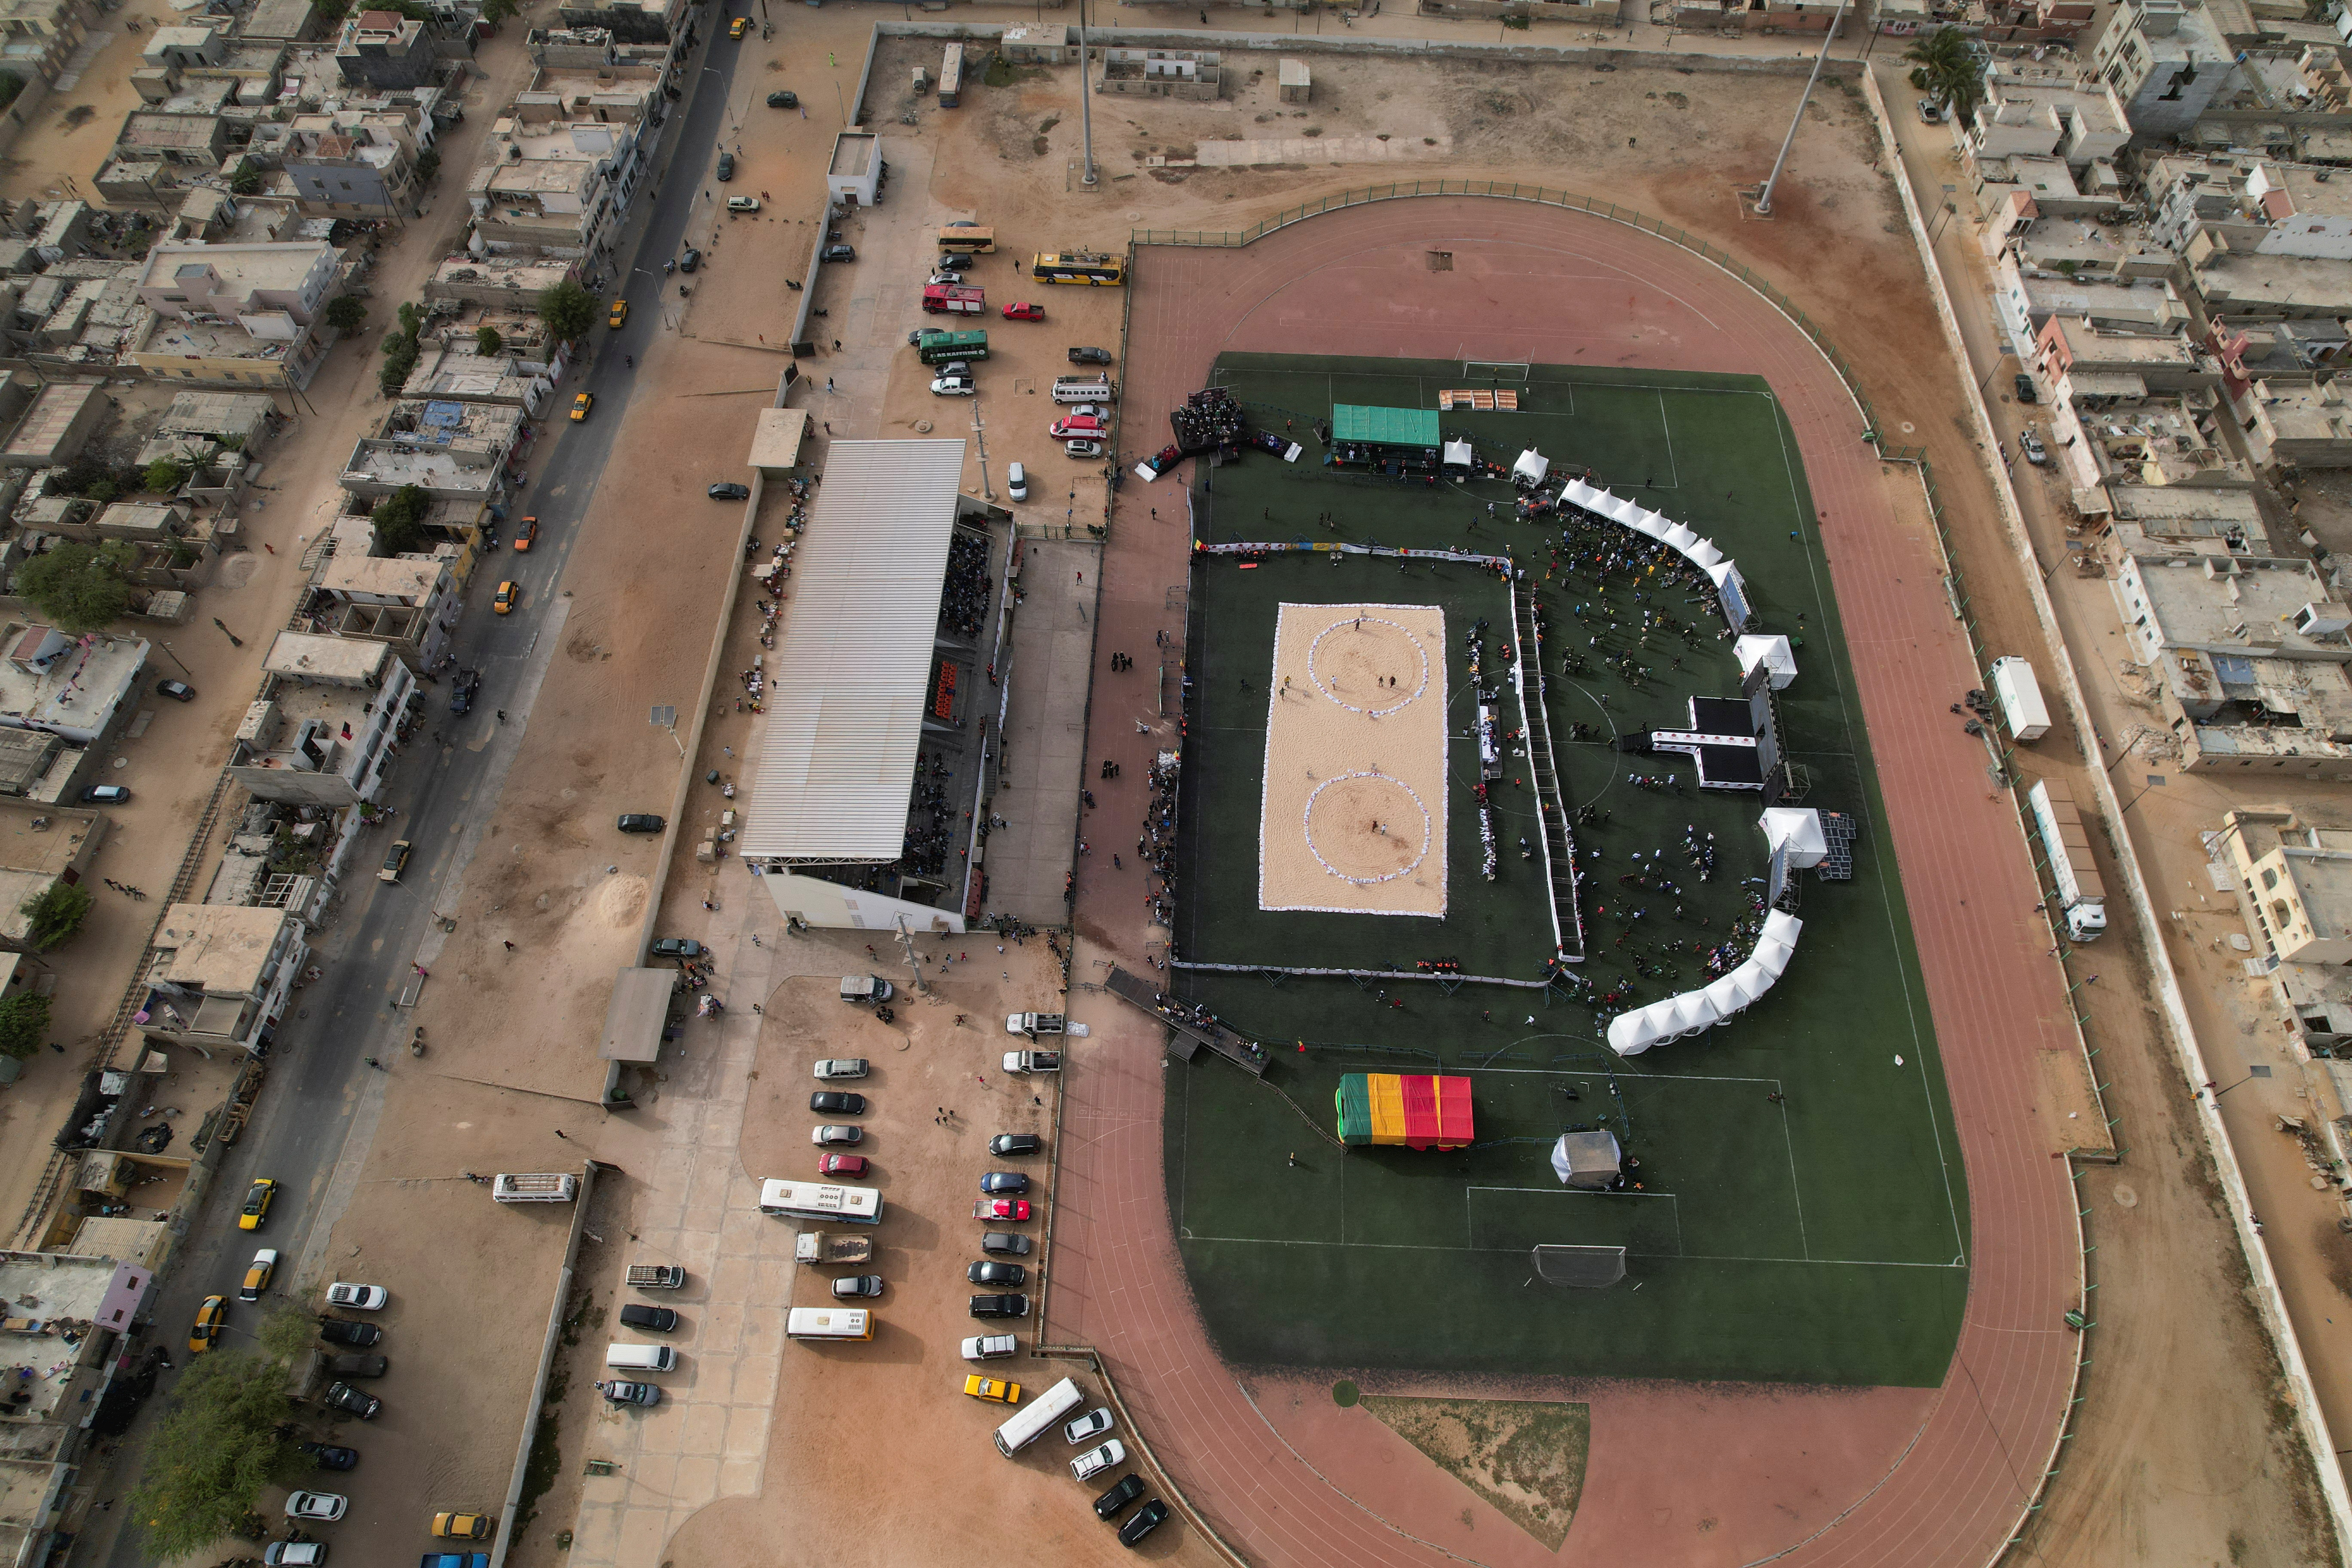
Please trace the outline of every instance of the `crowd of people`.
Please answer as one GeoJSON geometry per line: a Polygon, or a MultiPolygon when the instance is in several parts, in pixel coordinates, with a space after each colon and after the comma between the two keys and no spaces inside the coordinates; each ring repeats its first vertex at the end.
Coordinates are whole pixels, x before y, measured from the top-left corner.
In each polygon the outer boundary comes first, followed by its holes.
{"type": "Polygon", "coordinates": [[[946,765],[946,754],[918,752],[909,804],[909,816],[904,852],[896,868],[904,875],[937,879],[946,872],[949,849],[954,847],[964,859],[969,858],[969,847],[957,847],[960,823],[969,818],[969,812],[961,812],[947,791],[955,773],[946,765]]]}
{"type": "Polygon", "coordinates": [[[1139,862],[1147,871],[1146,902],[1155,922],[1171,927],[1175,912],[1174,854],[1179,766],[1174,761],[1154,762],[1150,778],[1150,793],[1136,848],[1139,862]]]}
{"type": "Polygon", "coordinates": [[[978,639],[988,616],[991,596],[989,568],[990,546],[985,537],[958,529],[951,533],[950,552],[940,604],[940,623],[943,630],[955,637],[967,640],[978,639]]]}

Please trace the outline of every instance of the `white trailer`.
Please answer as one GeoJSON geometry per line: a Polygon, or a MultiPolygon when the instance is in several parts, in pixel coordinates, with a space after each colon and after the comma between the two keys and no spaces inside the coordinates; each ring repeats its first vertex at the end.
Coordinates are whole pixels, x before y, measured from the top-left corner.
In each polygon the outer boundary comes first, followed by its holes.
{"type": "Polygon", "coordinates": [[[2104,885],[2092,856],[2089,837],[2068,789],[2062,780],[2038,781],[2029,792],[2029,802],[2062,901],[2062,917],[2068,940],[2080,943],[2094,940],[2106,929],[2104,885]]]}
{"type": "Polygon", "coordinates": [[[2031,664],[2021,658],[2011,656],[1994,660],[1989,670],[1989,680],[2009,731],[2021,742],[2031,742],[2042,737],[2050,727],[2050,715],[2031,664]]]}

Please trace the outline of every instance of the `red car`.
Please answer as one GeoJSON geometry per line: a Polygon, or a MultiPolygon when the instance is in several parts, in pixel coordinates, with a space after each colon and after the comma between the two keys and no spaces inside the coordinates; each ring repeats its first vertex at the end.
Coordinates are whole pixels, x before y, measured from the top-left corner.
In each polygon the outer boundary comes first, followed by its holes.
{"type": "Polygon", "coordinates": [[[975,1204],[973,1215],[976,1219],[1019,1222],[1028,1221],[1031,1217],[1031,1204],[1026,1199],[982,1199],[975,1204]]]}
{"type": "Polygon", "coordinates": [[[1049,436],[1057,440],[1084,439],[1100,439],[1107,436],[1107,427],[1099,418],[1087,416],[1074,416],[1055,421],[1049,428],[1049,436]]]}
{"type": "Polygon", "coordinates": [[[863,1179],[868,1173],[868,1162],[866,1157],[851,1154],[828,1153],[821,1157],[817,1173],[822,1176],[844,1176],[863,1179]]]}
{"type": "Polygon", "coordinates": [[[1003,316],[1008,320],[1042,321],[1045,318],[1042,305],[1026,302],[1006,303],[1003,308],[1003,316]]]}

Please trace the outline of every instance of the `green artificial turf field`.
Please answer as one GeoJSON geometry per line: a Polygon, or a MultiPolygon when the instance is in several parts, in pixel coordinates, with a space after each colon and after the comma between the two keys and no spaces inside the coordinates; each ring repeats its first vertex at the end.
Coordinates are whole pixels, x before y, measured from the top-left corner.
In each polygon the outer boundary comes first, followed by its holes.
{"type": "MultiPolygon", "coordinates": [[[[1736,696],[1738,670],[1704,607],[1651,580],[1548,571],[1561,526],[1517,523],[1503,482],[1403,487],[1327,469],[1312,426],[1337,402],[1433,409],[1438,387],[1503,384],[1521,394],[1520,412],[1440,416],[1506,466],[1526,447],[1694,527],[1738,561],[1764,629],[1798,637],[1799,679],[1775,700],[1810,805],[1859,819],[1852,882],[1800,875],[1801,937],[1786,977],[1727,1026],[1621,1061],[1604,1045],[1606,1009],[1553,988],[1176,971],[1178,986],[1274,1053],[1264,1082],[1205,1056],[1171,1074],[1166,1150],[1171,1205],[1196,1296],[1223,1352],[1236,1363],[1927,1385],[1942,1381],[1966,1298],[1967,1198],[1905,908],[1796,451],[1777,405],[1755,379],[1535,366],[1526,381],[1468,379],[1460,365],[1227,354],[1214,373],[1262,426],[1307,446],[1296,465],[1258,451],[1195,479],[1194,531],[1207,542],[1318,540],[1511,552],[1546,609],[1549,711],[1566,800],[1606,816],[1575,834],[1588,854],[1584,973],[1638,1006],[1707,982],[1692,945],[1721,942],[1767,867],[1756,795],[1636,790],[1628,773],[1695,774],[1687,759],[1621,755],[1610,734],[1683,722],[1686,695],[1736,696]],[[1478,1143],[1451,1153],[1336,1147],[1331,1098],[1343,1071],[1446,1071],[1473,1077],[1478,1143]],[[1639,1161],[1640,1192],[1571,1193],[1547,1161],[1560,1131],[1605,1125],[1639,1161]],[[1545,1243],[1625,1247],[1627,1279],[1595,1292],[1534,1283],[1528,1248],[1545,1243]],[[1636,593],[1697,635],[1636,637],[1636,593]],[[1681,849],[1687,830],[1715,834],[1716,871],[1703,883],[1681,849]],[[1679,893],[1620,889],[1659,851],[1679,893]],[[1650,672],[1631,680],[1595,660],[1627,654],[1650,672]]],[[[1513,639],[1500,581],[1466,564],[1285,553],[1243,572],[1232,560],[1195,557],[1188,655],[1192,678],[1178,867],[1180,954],[1191,962],[1411,970],[1416,958],[1454,958],[1468,972],[1540,982],[1551,947],[1548,889],[1516,842],[1536,833],[1535,795],[1517,757],[1495,792],[1500,877],[1482,879],[1464,629],[1485,616],[1490,655],[1513,639]],[[1256,905],[1259,801],[1274,607],[1283,601],[1435,603],[1447,614],[1451,817],[1445,919],[1264,912],[1256,905]]]]}

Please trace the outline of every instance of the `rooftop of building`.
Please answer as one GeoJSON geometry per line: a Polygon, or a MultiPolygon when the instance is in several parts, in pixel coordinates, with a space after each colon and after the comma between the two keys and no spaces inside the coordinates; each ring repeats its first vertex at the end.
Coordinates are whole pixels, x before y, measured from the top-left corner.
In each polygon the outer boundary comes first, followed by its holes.
{"type": "MultiPolygon", "coordinates": [[[[132,690],[151,649],[146,640],[94,635],[85,639],[66,638],[39,668],[26,668],[13,657],[0,659],[0,713],[38,726],[74,731],[100,731],[115,706],[132,690]]],[[[21,635],[24,623],[13,624],[21,635]]]]}
{"type": "Polygon", "coordinates": [[[284,358],[290,345],[286,340],[258,338],[233,322],[196,322],[166,317],[158,322],[156,329],[137,350],[147,354],[177,356],[198,359],[246,359],[274,362],[284,358]]]}
{"type": "Polygon", "coordinates": [[[184,277],[198,276],[193,269],[209,268],[228,290],[292,292],[300,287],[325,257],[332,257],[332,247],[315,241],[297,240],[278,242],[158,246],[150,251],[142,279],[143,288],[169,288],[184,277]]]}
{"type": "Polygon", "coordinates": [[[2194,369],[2202,360],[2198,349],[2184,336],[2177,333],[2101,331],[2083,321],[2057,318],[2053,323],[2063,339],[2064,348],[2076,368],[2088,369],[2118,364],[2174,365],[2194,369]]]}
{"type": "Polygon", "coordinates": [[[379,428],[378,439],[465,452],[504,452],[520,437],[524,415],[512,405],[436,399],[404,399],[394,404],[379,428]]]}
{"type": "Polygon", "coordinates": [[[393,653],[383,644],[287,631],[277,633],[263,664],[264,673],[307,682],[320,682],[354,689],[376,687],[393,653]]]}
{"type": "Polygon", "coordinates": [[[476,256],[458,252],[439,263],[427,285],[428,291],[436,285],[477,289],[493,289],[532,297],[571,276],[577,264],[564,259],[530,257],[476,256]]]}
{"type": "Polygon", "coordinates": [[[2352,269],[2342,259],[2226,252],[2217,252],[2192,267],[2199,289],[2210,300],[2243,304],[2248,309],[2272,309],[2341,316],[2352,315],[2352,269]]]}
{"type": "Polygon", "coordinates": [[[472,351],[470,346],[427,344],[423,349],[416,367],[402,388],[404,396],[411,399],[478,399],[510,398],[519,403],[535,378],[521,370],[515,360],[504,354],[484,356],[472,351]]]}
{"type": "Polygon", "coordinates": [[[2170,647],[2243,647],[2250,658],[2266,649],[2307,658],[2352,658],[2352,648],[2341,637],[2317,640],[2294,630],[2292,622],[2307,605],[2341,612],[2315,568],[2307,561],[2270,557],[2238,557],[2219,566],[2209,559],[2134,554],[2125,558],[2143,586],[2151,619],[2150,635],[2170,647]],[[2236,569],[2217,576],[2220,567],[2233,564],[2236,569]]]}
{"type": "Polygon", "coordinates": [[[12,1253],[0,1259],[0,1299],[8,1319],[49,1322],[68,1321],[87,1322],[94,1320],[111,1285],[118,1266],[115,1259],[58,1253],[12,1253]]]}
{"type": "Polygon", "coordinates": [[[168,906],[152,942],[159,954],[147,977],[151,984],[171,984],[221,995],[241,995],[260,988],[273,948],[292,916],[281,909],[176,902],[168,906]]]}
{"type": "Polygon", "coordinates": [[[0,867],[52,880],[65,872],[104,831],[103,818],[95,811],[29,805],[21,801],[0,800],[0,867]]]}
{"type": "Polygon", "coordinates": [[[836,176],[860,177],[871,171],[878,144],[877,137],[868,132],[845,131],[836,136],[828,173],[836,176]]]}
{"type": "Polygon", "coordinates": [[[318,585],[330,593],[394,599],[414,605],[426,600],[448,574],[446,566],[430,557],[346,555],[339,552],[324,562],[318,585]]]}
{"type": "Polygon", "coordinates": [[[39,388],[32,404],[0,449],[0,459],[44,457],[55,451],[77,422],[85,416],[91,401],[107,396],[103,382],[52,382],[39,388]]]}

